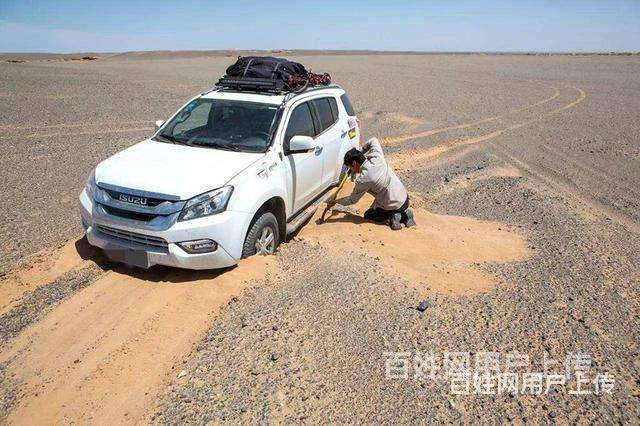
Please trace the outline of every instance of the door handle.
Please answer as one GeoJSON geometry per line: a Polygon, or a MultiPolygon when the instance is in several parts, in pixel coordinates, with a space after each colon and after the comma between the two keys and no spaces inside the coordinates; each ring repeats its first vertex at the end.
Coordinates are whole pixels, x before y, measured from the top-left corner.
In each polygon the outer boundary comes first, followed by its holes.
{"type": "Polygon", "coordinates": [[[314,151],[317,155],[318,154],[322,152],[323,148],[322,146],[316,146],[314,151]]]}
{"type": "Polygon", "coordinates": [[[348,132],[348,130],[346,130],[341,133],[341,138],[345,138],[347,136],[348,132]]]}

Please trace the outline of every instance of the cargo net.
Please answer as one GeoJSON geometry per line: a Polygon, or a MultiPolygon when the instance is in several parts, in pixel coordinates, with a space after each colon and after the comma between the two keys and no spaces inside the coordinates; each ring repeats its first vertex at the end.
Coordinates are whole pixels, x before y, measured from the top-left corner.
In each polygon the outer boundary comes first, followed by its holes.
{"type": "Polygon", "coordinates": [[[310,70],[305,77],[303,76],[291,74],[284,80],[284,86],[286,90],[296,93],[300,93],[308,88],[316,86],[328,86],[331,82],[331,78],[328,73],[320,74],[315,74],[310,70]]]}

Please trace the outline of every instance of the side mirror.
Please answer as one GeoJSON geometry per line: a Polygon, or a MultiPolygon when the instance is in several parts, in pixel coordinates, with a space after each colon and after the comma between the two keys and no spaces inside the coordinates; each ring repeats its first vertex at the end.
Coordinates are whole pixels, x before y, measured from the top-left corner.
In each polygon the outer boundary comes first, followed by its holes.
{"type": "Polygon", "coordinates": [[[164,125],[165,121],[163,120],[157,120],[155,123],[155,129],[154,131],[156,132],[164,125]]]}
{"type": "Polygon", "coordinates": [[[288,153],[292,154],[299,153],[310,152],[316,148],[316,145],[312,137],[307,136],[297,135],[291,138],[289,142],[288,153]]]}

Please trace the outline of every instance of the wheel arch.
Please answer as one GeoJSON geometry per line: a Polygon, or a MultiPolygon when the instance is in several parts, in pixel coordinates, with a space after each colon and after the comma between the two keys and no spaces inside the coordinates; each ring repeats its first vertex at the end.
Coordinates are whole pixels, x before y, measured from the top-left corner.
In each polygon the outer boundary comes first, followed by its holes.
{"type": "Polygon", "coordinates": [[[259,204],[256,204],[255,212],[248,225],[245,232],[245,237],[257,219],[265,212],[271,212],[276,218],[278,222],[279,242],[283,242],[286,237],[286,205],[284,199],[278,195],[274,195],[266,199],[259,204]]]}

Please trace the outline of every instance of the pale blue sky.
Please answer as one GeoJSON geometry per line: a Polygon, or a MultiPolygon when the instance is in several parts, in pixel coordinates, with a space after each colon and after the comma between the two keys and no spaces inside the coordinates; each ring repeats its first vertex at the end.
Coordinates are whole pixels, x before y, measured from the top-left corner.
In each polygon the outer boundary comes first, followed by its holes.
{"type": "Polygon", "coordinates": [[[0,52],[73,52],[151,50],[267,49],[354,49],[446,51],[640,51],[640,0],[562,1],[535,0],[489,1],[390,1],[330,0],[318,2],[300,0],[286,1],[262,1],[236,0],[214,1],[188,0],[174,1],[154,0],[74,1],[0,0],[0,52]]]}

